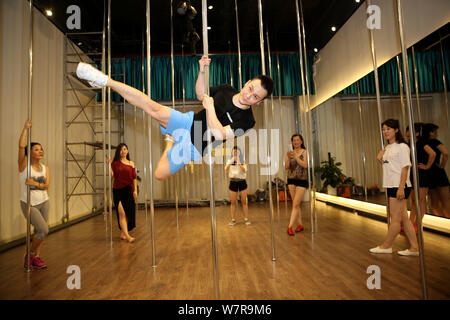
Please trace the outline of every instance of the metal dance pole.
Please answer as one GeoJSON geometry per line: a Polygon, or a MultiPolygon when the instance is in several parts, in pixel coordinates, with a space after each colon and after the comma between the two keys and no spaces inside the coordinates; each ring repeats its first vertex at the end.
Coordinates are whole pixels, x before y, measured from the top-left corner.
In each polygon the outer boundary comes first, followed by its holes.
{"type": "MultiPolygon", "coordinates": [[[[208,127],[207,133],[208,149],[209,162],[210,184],[210,194],[211,200],[210,199],[211,212],[211,223],[213,255],[213,263],[215,283],[215,287],[216,299],[219,300],[219,285],[218,262],[217,249],[216,228],[216,224],[215,205],[214,200],[213,169],[212,149],[211,142],[212,138],[211,136],[211,132],[208,127]]],[[[203,45],[203,55],[208,57],[208,32],[207,28],[208,24],[207,21],[207,0],[202,0],[202,23],[203,45]]],[[[205,93],[209,96],[209,66],[205,66],[204,73],[205,71],[205,93]]]]}
{"type": "Polygon", "coordinates": [[[402,126],[403,124],[402,132],[406,132],[406,126],[407,128],[406,121],[406,116],[405,105],[403,95],[403,80],[401,68],[400,64],[399,55],[396,56],[396,57],[398,73],[399,77],[399,88],[401,105],[402,117],[402,126]]]}
{"type": "MultiPolygon", "coordinates": [[[[374,71],[376,94],[378,117],[380,134],[381,146],[384,150],[384,141],[382,131],[382,124],[383,120],[381,106],[381,102],[379,86],[378,70],[376,56],[376,52],[374,42],[373,33],[372,29],[368,29],[369,33],[371,52],[374,71]]],[[[389,229],[390,223],[390,208],[387,194],[387,190],[385,190],[385,197],[387,205],[387,225],[389,229]]],[[[371,4],[370,0],[366,0],[366,7],[369,7],[371,4]]]]}
{"type": "MultiPolygon", "coordinates": [[[[270,46],[269,35],[267,31],[266,30],[266,34],[268,53],[269,73],[269,77],[272,78],[272,68],[271,55],[270,46]]],[[[274,115],[274,102],[273,93],[271,96],[271,101],[272,117],[271,126],[273,129],[274,115]]],[[[277,209],[277,213],[279,217],[279,198],[278,183],[278,179],[276,182],[276,189],[277,209]]]]}
{"type": "MultiPolygon", "coordinates": [[[[108,222],[108,211],[107,180],[107,174],[106,169],[107,171],[106,154],[106,122],[106,87],[102,87],[102,136],[103,144],[102,142],[103,152],[103,198],[104,198],[103,205],[104,209],[105,233],[105,237],[107,236],[108,222]]],[[[104,0],[104,10],[102,38],[102,68],[105,73],[106,71],[106,29],[105,31],[106,23],[106,0],[104,0]]]]}
{"type": "MultiPolygon", "coordinates": [[[[142,110],[143,134],[143,143],[144,173],[144,203],[146,222],[147,222],[148,211],[147,210],[148,191],[147,185],[146,154],[146,126],[146,111],[142,110]]],[[[142,90],[145,94],[145,87],[144,64],[144,40],[143,38],[142,47],[142,77],[143,81],[142,86],[142,90]]],[[[147,23],[147,19],[149,19],[149,13],[147,10],[150,10],[148,5],[146,7],[146,25],[147,23]]],[[[147,58],[149,54],[149,41],[147,41],[147,58]]],[[[147,87],[147,94],[150,98],[150,92],[148,86],[147,87]]],[[[147,85],[149,84],[151,79],[147,76],[147,85]]],[[[149,67],[147,64],[147,72],[149,67]]],[[[136,121],[136,113],[134,121],[136,121]]],[[[136,105],[134,108],[136,112],[136,105]]],[[[135,131],[136,129],[136,122],[135,124],[135,131]]],[[[136,132],[135,137],[136,139],[136,132]]]]}
{"type": "MultiPolygon", "coordinates": [[[[276,261],[275,252],[274,225],[273,224],[273,202],[272,195],[271,176],[272,178],[271,171],[271,165],[269,135],[267,132],[267,146],[266,153],[268,161],[268,175],[270,211],[271,232],[272,252],[272,261],[276,261]]],[[[262,5],[261,0],[258,0],[258,8],[259,24],[260,44],[261,58],[262,74],[266,75],[265,62],[264,45],[263,28],[263,24],[262,5]]],[[[265,98],[264,103],[264,109],[265,123],[267,127],[268,122],[267,101],[265,98]]]]}
{"type": "MultiPolygon", "coordinates": [[[[171,0],[171,69],[172,101],[172,108],[175,109],[175,89],[174,70],[174,50],[173,29],[173,0],[171,0]]],[[[176,217],[177,229],[179,226],[179,216],[178,203],[179,199],[178,194],[178,178],[177,180],[178,175],[177,174],[174,178],[175,184],[175,193],[176,213],[176,217]]]]}
{"type": "MultiPolygon", "coordinates": [[[[301,27],[298,2],[299,1],[295,0],[296,8],[297,25],[299,48],[299,55],[301,78],[302,89],[303,105],[303,111],[305,122],[305,127],[304,129],[306,141],[308,170],[308,180],[310,185],[312,185],[311,168],[311,162],[310,160],[311,156],[309,139],[309,135],[310,131],[308,128],[308,124],[306,110],[307,106],[306,93],[305,77],[304,73],[303,58],[303,54],[304,48],[301,39],[301,27]]],[[[311,208],[310,212],[311,232],[314,232],[315,229],[314,224],[314,220],[313,211],[311,208]]],[[[312,201],[313,201],[311,191],[310,196],[310,204],[312,207],[312,201]]]]}
{"type": "MultiPolygon", "coordinates": [[[[30,13],[29,21],[30,25],[29,48],[29,63],[28,86],[28,93],[27,120],[30,121],[32,120],[32,96],[33,64],[33,2],[34,1],[30,0],[29,7],[29,15],[30,13]]],[[[27,267],[26,272],[32,272],[30,252],[31,230],[31,207],[30,198],[31,194],[29,185],[27,185],[27,206],[26,245],[27,263],[27,267]]],[[[31,174],[31,132],[32,128],[30,126],[27,133],[27,179],[29,179],[31,174]]]]}
{"type": "Polygon", "coordinates": [[[239,85],[240,91],[242,88],[242,78],[241,59],[240,39],[239,25],[238,8],[237,4],[237,0],[235,0],[235,7],[236,27],[237,38],[238,56],[238,63],[239,81],[239,85]]]}
{"type": "MultiPolygon", "coordinates": [[[[152,160],[152,153],[151,144],[152,142],[151,119],[149,124],[148,122],[148,139],[149,161],[149,174],[150,196],[150,202],[151,224],[152,250],[152,267],[156,268],[156,257],[155,255],[156,251],[155,247],[154,220],[154,210],[153,187],[152,160]]],[[[151,75],[150,36],[150,0],[146,0],[146,36],[147,58],[147,94],[151,99],[151,75]]]]}
{"type": "MultiPolygon", "coordinates": [[[[108,0],[108,8],[107,29],[107,33],[108,39],[107,43],[108,49],[108,76],[111,77],[111,0],[108,0]]],[[[111,159],[111,89],[109,86],[107,90],[108,94],[108,158],[111,159]]],[[[108,169],[109,185],[109,205],[110,227],[110,237],[111,247],[113,243],[112,238],[112,197],[111,174],[111,162],[108,162],[108,166],[109,170],[108,169]]]]}
{"type": "MultiPolygon", "coordinates": [[[[280,69],[279,58],[279,54],[277,54],[277,64],[278,84],[278,96],[280,108],[280,123],[282,123],[283,119],[282,113],[283,114],[282,100],[281,95],[282,97],[281,88],[281,78],[280,69]]],[[[287,188],[287,182],[286,171],[284,167],[283,168],[284,175],[285,201],[285,209],[287,209],[287,195],[288,197],[287,188]]],[[[284,136],[283,131],[285,130],[281,130],[281,140],[284,144],[284,136]]],[[[285,158],[284,154],[283,157],[285,158]]]]}
{"type": "Polygon", "coordinates": [[[414,122],[411,93],[409,77],[409,73],[407,51],[404,36],[404,27],[401,0],[397,0],[398,22],[399,31],[402,53],[403,69],[405,76],[405,87],[406,103],[409,113],[409,124],[411,136],[411,141],[410,145],[413,156],[412,158],[415,200],[417,220],[418,232],[419,237],[418,238],[420,254],[420,261],[423,293],[423,297],[426,301],[428,298],[425,264],[425,257],[423,241],[423,235],[421,213],[421,209],[419,203],[419,191],[416,148],[414,139],[415,135],[414,122]]]}
{"type": "Polygon", "coordinates": [[[309,81],[308,66],[306,46],[306,35],[305,31],[302,4],[302,0],[300,0],[300,11],[301,23],[303,38],[304,65],[305,72],[305,76],[307,99],[307,106],[308,110],[307,112],[308,116],[306,120],[308,123],[309,142],[308,142],[310,149],[308,160],[310,161],[311,170],[312,186],[309,187],[312,189],[312,196],[310,200],[311,210],[313,214],[314,220],[314,228],[312,228],[312,232],[316,231],[317,226],[316,203],[316,183],[314,171],[314,153],[313,134],[311,116],[311,110],[309,81]]]}
{"type": "Polygon", "coordinates": [[[415,58],[415,50],[413,45],[412,48],[412,58],[414,75],[415,89],[417,105],[417,109],[418,121],[421,122],[421,116],[420,103],[419,99],[420,97],[419,92],[418,81],[417,76],[418,78],[417,71],[417,70],[415,58]]]}
{"type": "Polygon", "coordinates": [[[362,151],[363,171],[363,175],[364,195],[366,203],[368,201],[367,196],[367,185],[366,164],[366,155],[364,145],[364,139],[363,141],[364,135],[364,128],[363,124],[362,107],[361,102],[360,91],[359,80],[356,82],[357,86],[358,106],[360,124],[361,144],[362,151]]]}
{"type": "MultiPolygon", "coordinates": [[[[184,69],[184,44],[181,45],[182,53],[182,109],[185,114],[185,110],[186,106],[185,97],[185,89],[184,76],[185,78],[184,69]]],[[[189,214],[189,205],[188,188],[185,188],[185,195],[186,209],[186,213],[189,214]]],[[[188,167],[186,164],[184,167],[185,171],[185,174],[186,184],[188,180],[188,167]]]]}

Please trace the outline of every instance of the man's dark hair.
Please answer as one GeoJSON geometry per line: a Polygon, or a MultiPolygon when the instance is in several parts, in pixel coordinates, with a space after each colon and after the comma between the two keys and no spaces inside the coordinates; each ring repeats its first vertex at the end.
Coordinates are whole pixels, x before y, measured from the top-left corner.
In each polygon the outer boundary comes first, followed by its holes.
{"type": "Polygon", "coordinates": [[[259,79],[261,82],[261,86],[267,91],[267,95],[266,97],[270,96],[272,94],[274,86],[274,82],[271,78],[264,75],[260,75],[254,78],[255,79],[259,79]]]}

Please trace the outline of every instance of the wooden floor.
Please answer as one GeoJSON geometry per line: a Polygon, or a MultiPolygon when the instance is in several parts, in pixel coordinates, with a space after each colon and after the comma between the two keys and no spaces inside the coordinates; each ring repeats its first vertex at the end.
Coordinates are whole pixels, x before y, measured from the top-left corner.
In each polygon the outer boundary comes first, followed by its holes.
{"type": "MultiPolygon", "coordinates": [[[[311,232],[308,204],[303,206],[305,231],[292,237],[286,234],[289,212],[281,201],[279,213],[274,205],[275,252],[276,262],[272,262],[272,254],[269,207],[267,203],[250,203],[249,214],[253,225],[245,226],[240,218],[234,227],[229,227],[229,206],[216,206],[220,299],[272,299],[422,299],[422,290],[419,258],[415,257],[401,257],[396,254],[379,255],[369,254],[368,249],[381,243],[386,235],[386,224],[317,202],[317,231],[311,232]],[[366,272],[369,265],[378,265],[381,271],[381,289],[369,290],[366,285],[369,276],[366,272]]],[[[120,240],[116,220],[114,220],[112,245],[101,215],[49,235],[41,256],[48,265],[48,269],[26,273],[23,269],[24,245],[0,254],[0,299],[159,299],[164,300],[199,299],[216,300],[215,291],[212,253],[210,208],[179,209],[179,225],[177,229],[175,209],[155,209],[156,268],[152,268],[152,253],[150,223],[143,211],[138,212],[137,227],[132,233],[137,239],[136,243],[130,244],[120,240]],[[68,290],[66,283],[70,275],[65,272],[70,265],[78,265],[81,270],[81,289],[68,290]]],[[[425,250],[429,299],[450,299],[450,238],[425,232],[425,250]]],[[[407,239],[399,235],[393,247],[395,251],[407,248],[407,239]]]]}

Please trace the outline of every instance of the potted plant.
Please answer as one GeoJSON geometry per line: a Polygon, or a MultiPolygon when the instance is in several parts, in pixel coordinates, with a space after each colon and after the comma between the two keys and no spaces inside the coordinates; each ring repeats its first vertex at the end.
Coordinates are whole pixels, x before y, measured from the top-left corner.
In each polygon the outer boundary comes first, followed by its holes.
{"type": "Polygon", "coordinates": [[[328,161],[322,161],[321,166],[316,168],[315,172],[320,174],[320,178],[323,182],[323,188],[327,188],[327,193],[333,195],[337,195],[336,189],[338,185],[341,181],[341,178],[344,176],[341,169],[339,167],[343,164],[340,162],[336,162],[334,157],[331,157],[330,153],[328,153],[329,158],[328,161]]]}
{"type": "Polygon", "coordinates": [[[352,194],[352,189],[355,184],[355,180],[351,177],[347,177],[343,175],[340,179],[340,183],[338,185],[337,191],[337,195],[343,197],[350,198],[352,194]]]}

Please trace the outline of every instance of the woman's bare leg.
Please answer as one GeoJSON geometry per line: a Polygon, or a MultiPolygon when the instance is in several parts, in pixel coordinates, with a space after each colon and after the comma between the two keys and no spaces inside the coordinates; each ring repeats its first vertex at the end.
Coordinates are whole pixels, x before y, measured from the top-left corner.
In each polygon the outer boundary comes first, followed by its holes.
{"type": "Polygon", "coordinates": [[[120,201],[117,209],[119,213],[119,223],[121,227],[122,231],[122,232],[125,236],[125,239],[130,243],[135,241],[135,238],[131,237],[128,232],[128,227],[125,213],[121,202],[120,201]]]}

